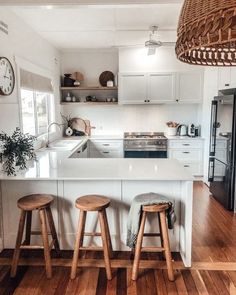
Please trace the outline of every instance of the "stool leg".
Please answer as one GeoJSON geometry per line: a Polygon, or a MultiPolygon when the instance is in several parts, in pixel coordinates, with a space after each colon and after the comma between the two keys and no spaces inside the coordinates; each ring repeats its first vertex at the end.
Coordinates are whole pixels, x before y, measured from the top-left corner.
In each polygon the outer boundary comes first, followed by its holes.
{"type": "Polygon", "coordinates": [[[55,226],[52,214],[51,209],[52,208],[48,207],[46,208],[46,212],[48,220],[49,226],[52,236],[52,238],[55,250],[58,256],[60,254],[60,250],[57,234],[55,227],[55,226]]]}
{"type": "Polygon", "coordinates": [[[170,281],[174,281],[174,274],[173,270],[171,253],[170,248],[168,231],[166,221],[166,216],[165,211],[161,212],[160,213],[161,228],[162,230],[163,240],[165,251],[166,263],[167,265],[168,277],[170,281]]]}
{"type": "Polygon", "coordinates": [[[135,254],[132,271],[132,280],[137,280],[138,275],[138,271],[140,259],[142,246],[143,237],[145,225],[146,217],[146,212],[143,212],[142,215],[140,226],[137,239],[135,250],[135,254]]]}
{"type": "Polygon", "coordinates": [[[104,210],[104,218],[106,230],[107,239],[108,243],[109,253],[109,257],[112,258],[113,256],[113,252],[111,239],[109,227],[108,223],[107,218],[106,210],[104,210]]]}
{"type": "Polygon", "coordinates": [[[32,216],[32,211],[27,211],[26,214],[26,226],[25,239],[24,244],[26,245],[30,245],[31,233],[32,216]]]}
{"type": "MultiPolygon", "coordinates": [[[[158,215],[159,229],[160,233],[161,247],[164,247],[163,238],[162,230],[161,225],[160,217],[160,213],[159,212],[157,213],[158,215]]],[[[165,253],[163,250],[162,255],[165,260],[165,253]]]]}
{"type": "Polygon", "coordinates": [[[46,216],[45,209],[40,209],[39,212],[40,220],[41,224],[42,240],[43,238],[44,254],[46,270],[46,275],[49,280],[52,276],[52,271],[51,260],[49,244],[48,237],[47,225],[46,220],[46,216]]]}
{"type": "Polygon", "coordinates": [[[11,277],[15,277],[17,269],[19,258],[20,252],[20,248],[22,240],[24,228],[25,222],[26,212],[27,211],[21,210],[21,212],[19,224],[18,231],[17,235],[15,248],[13,257],[11,269],[11,273],[10,275],[11,277]]]}
{"type": "Polygon", "coordinates": [[[107,279],[110,280],[112,279],[111,264],[110,265],[109,250],[109,243],[107,237],[107,231],[105,217],[104,210],[98,212],[100,224],[102,241],[104,254],[104,258],[106,271],[107,279]]]}
{"type": "Polygon", "coordinates": [[[71,279],[75,279],[76,275],[77,266],[78,262],[79,254],[80,247],[82,246],[83,237],[84,233],[84,229],[86,220],[86,211],[80,210],[79,220],[77,233],[76,236],[76,240],[74,250],[72,263],[71,270],[71,279]]]}

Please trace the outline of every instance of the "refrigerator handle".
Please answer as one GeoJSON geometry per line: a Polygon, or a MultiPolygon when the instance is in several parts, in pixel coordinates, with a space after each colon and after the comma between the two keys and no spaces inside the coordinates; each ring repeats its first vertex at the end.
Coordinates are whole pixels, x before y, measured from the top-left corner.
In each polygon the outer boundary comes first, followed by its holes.
{"type": "Polygon", "coordinates": [[[209,153],[210,157],[211,157],[215,156],[216,138],[217,122],[216,123],[217,115],[217,101],[212,101],[211,110],[211,117],[210,140],[210,149],[209,153]]]}
{"type": "Polygon", "coordinates": [[[209,162],[208,173],[208,180],[209,182],[213,182],[214,178],[214,173],[215,163],[215,159],[213,158],[209,158],[209,162]]]}

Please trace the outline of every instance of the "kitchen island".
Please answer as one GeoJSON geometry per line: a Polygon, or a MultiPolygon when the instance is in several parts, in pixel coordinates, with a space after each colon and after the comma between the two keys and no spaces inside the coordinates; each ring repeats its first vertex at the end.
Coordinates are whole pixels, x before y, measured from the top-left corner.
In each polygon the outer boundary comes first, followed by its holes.
{"type": "MultiPolygon", "coordinates": [[[[193,178],[179,161],[172,159],[84,159],[69,158],[71,152],[61,151],[45,150],[37,153],[38,161],[34,162],[28,170],[15,176],[9,177],[4,174],[0,174],[1,184],[2,228],[1,237],[1,248],[14,248],[18,222],[20,212],[17,206],[17,200],[24,195],[35,193],[46,193],[54,195],[55,199],[52,209],[60,243],[62,249],[73,249],[79,213],[74,204],[78,196],[89,194],[100,194],[111,198],[111,205],[107,212],[114,250],[129,250],[126,246],[126,230],[128,211],[133,198],[139,193],[153,192],[165,195],[174,203],[177,219],[173,230],[169,230],[171,246],[171,250],[180,252],[185,266],[191,266],[192,217],[192,196],[193,178]]],[[[95,231],[97,227],[97,218],[96,213],[89,213],[86,225],[86,231],[95,231]]],[[[147,227],[147,231],[157,231],[157,223],[156,218],[150,218],[147,227]]],[[[84,244],[93,242],[97,246],[100,242],[98,238],[87,237],[84,244]]],[[[145,244],[159,243],[158,238],[147,238],[145,244]]],[[[33,230],[37,230],[39,226],[36,220],[33,224],[33,230]]]]}

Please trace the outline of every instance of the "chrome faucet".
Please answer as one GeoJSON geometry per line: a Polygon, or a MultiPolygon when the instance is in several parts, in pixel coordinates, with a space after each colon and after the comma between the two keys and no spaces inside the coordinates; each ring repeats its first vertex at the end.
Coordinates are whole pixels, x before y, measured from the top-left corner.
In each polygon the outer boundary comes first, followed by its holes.
{"type": "Polygon", "coordinates": [[[46,146],[48,149],[50,142],[49,136],[50,128],[54,125],[58,126],[61,131],[61,126],[65,125],[64,124],[60,124],[56,122],[53,122],[49,124],[47,130],[47,139],[46,146]]]}

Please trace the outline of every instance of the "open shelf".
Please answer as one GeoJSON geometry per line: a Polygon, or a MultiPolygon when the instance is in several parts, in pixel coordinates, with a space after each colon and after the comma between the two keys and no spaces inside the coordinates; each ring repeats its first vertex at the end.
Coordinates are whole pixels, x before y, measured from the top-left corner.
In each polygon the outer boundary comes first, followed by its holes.
{"type": "Polygon", "coordinates": [[[70,105],[74,104],[83,105],[118,105],[118,102],[102,102],[96,101],[98,102],[61,102],[61,105],[70,105]]]}
{"type": "Polygon", "coordinates": [[[118,87],[106,87],[92,86],[89,86],[85,87],[60,87],[61,90],[100,90],[98,91],[105,90],[118,90],[118,87]]]}

